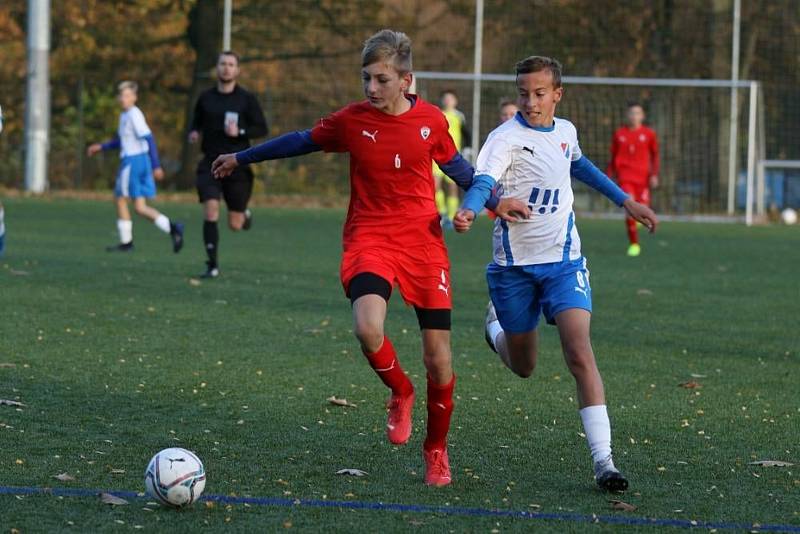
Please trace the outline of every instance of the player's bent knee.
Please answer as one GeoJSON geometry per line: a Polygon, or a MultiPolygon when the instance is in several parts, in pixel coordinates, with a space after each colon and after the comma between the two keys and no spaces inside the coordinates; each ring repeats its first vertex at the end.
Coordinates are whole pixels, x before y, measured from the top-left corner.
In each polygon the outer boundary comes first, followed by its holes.
{"type": "Polygon", "coordinates": [[[241,231],[243,227],[243,221],[234,221],[230,220],[228,224],[230,229],[231,230],[235,232],[241,231]]]}
{"type": "Polygon", "coordinates": [[[354,334],[360,343],[367,351],[372,352],[379,350],[384,338],[383,325],[373,321],[364,321],[357,321],[354,330],[354,334]]]}

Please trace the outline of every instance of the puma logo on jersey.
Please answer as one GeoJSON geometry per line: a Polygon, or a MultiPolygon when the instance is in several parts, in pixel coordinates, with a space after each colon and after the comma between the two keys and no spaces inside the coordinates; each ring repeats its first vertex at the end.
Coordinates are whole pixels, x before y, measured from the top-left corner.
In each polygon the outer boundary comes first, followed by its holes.
{"type": "Polygon", "coordinates": [[[576,286],[574,287],[575,291],[582,293],[584,296],[584,297],[588,299],[588,296],[587,289],[576,286]]]}
{"type": "Polygon", "coordinates": [[[444,292],[448,297],[449,295],[449,285],[447,285],[446,275],[444,270],[441,270],[441,283],[438,284],[438,290],[440,290],[444,292]]]}
{"type": "Polygon", "coordinates": [[[535,156],[534,149],[530,147],[523,146],[522,150],[525,151],[529,152],[533,158],[535,156]]]}
{"type": "Polygon", "coordinates": [[[375,143],[377,143],[376,138],[378,131],[376,129],[374,133],[371,133],[365,130],[362,130],[362,136],[368,137],[369,138],[375,143]]]}

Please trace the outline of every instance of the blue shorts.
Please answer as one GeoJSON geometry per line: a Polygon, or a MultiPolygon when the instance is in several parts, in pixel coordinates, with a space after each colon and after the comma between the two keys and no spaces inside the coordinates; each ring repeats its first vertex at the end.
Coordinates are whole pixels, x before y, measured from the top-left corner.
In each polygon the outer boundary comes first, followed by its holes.
{"type": "Polygon", "coordinates": [[[492,263],[487,266],[487,280],[491,299],[496,311],[498,319],[504,331],[515,334],[532,331],[537,327],[540,315],[543,311],[548,324],[555,324],[555,316],[564,310],[578,308],[592,312],[591,290],[585,257],[576,260],[554,263],[505,267],[492,263]]]}
{"type": "Polygon", "coordinates": [[[122,158],[116,181],[115,190],[115,196],[120,197],[138,198],[140,197],[153,198],[156,194],[156,189],[151,167],[151,162],[148,154],[144,153],[132,156],[126,156],[122,158]]]}

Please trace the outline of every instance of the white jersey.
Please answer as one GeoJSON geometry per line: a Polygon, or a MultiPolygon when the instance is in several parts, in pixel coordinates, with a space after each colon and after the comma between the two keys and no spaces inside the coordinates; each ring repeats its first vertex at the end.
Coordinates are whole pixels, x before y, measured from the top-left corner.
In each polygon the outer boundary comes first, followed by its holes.
{"type": "Polygon", "coordinates": [[[145,136],[152,134],[142,112],[136,105],[127,110],[123,111],[120,115],[118,131],[118,136],[120,140],[120,153],[121,157],[132,156],[149,152],[149,146],[145,136]]]}
{"type": "Polygon", "coordinates": [[[499,218],[495,222],[493,241],[495,263],[502,266],[544,264],[573,260],[581,258],[580,239],[574,222],[573,203],[570,169],[572,161],[576,161],[582,157],[575,126],[567,120],[556,118],[551,128],[536,128],[529,125],[519,113],[514,118],[502,124],[490,134],[477,159],[475,175],[489,175],[502,186],[502,197],[517,199],[527,203],[531,213],[530,219],[508,223],[499,218]]]}

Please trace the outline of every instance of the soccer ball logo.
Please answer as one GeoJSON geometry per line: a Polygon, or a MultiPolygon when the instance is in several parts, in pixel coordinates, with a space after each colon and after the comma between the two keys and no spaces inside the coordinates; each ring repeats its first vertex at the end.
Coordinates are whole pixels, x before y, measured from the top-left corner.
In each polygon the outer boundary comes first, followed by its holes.
{"type": "Polygon", "coordinates": [[[150,461],[145,473],[145,486],[147,495],[155,499],[163,505],[178,507],[188,506],[200,496],[205,486],[206,478],[204,467],[200,459],[192,452],[182,448],[167,448],[157,453],[150,461]]]}

